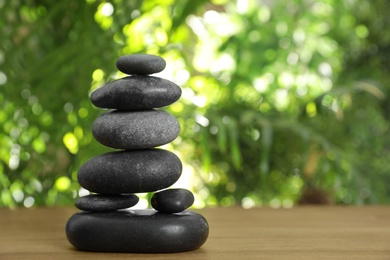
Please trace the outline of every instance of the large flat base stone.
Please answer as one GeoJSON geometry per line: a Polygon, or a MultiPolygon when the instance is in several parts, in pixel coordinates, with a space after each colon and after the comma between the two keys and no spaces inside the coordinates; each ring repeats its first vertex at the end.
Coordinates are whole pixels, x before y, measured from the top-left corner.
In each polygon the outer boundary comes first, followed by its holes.
{"type": "Polygon", "coordinates": [[[97,252],[116,252],[139,253],[171,253],[188,251],[197,249],[204,244],[207,239],[209,231],[209,227],[205,218],[201,215],[191,211],[184,211],[180,213],[172,214],[159,213],[151,209],[146,210],[133,210],[106,212],[82,212],[74,214],[68,221],[66,225],[66,234],[70,243],[79,250],[97,252]]]}

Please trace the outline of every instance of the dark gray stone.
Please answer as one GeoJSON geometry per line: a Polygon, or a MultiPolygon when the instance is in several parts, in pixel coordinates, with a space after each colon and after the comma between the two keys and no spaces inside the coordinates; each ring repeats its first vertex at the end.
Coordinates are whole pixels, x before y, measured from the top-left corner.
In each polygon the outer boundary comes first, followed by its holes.
{"type": "Polygon", "coordinates": [[[189,190],[185,189],[170,189],[157,192],[152,196],[151,203],[152,207],[158,211],[164,213],[176,213],[181,212],[190,207],[194,202],[194,196],[189,190]]]}
{"type": "Polygon", "coordinates": [[[113,211],[128,208],[134,206],[138,203],[139,199],[136,195],[132,194],[126,195],[115,195],[95,194],[86,196],[80,197],[75,201],[75,206],[81,210],[88,211],[98,212],[99,211],[113,211]]]}
{"type": "Polygon", "coordinates": [[[154,110],[146,110],[144,111],[127,112],[125,111],[113,111],[106,113],[95,119],[93,123],[92,130],[93,135],[97,141],[106,146],[119,149],[139,149],[156,147],[173,141],[180,134],[180,126],[176,118],[170,114],[164,111],[154,110]]]}
{"type": "Polygon", "coordinates": [[[190,211],[186,211],[176,214],[169,214],[157,213],[153,210],[135,210],[133,211],[99,212],[84,212],[74,214],[68,221],[66,227],[66,234],[69,241],[72,245],[80,250],[96,252],[116,252],[139,253],[171,253],[188,251],[197,249],[204,244],[208,237],[209,227],[205,218],[201,215],[190,211]]]}
{"type": "Polygon", "coordinates": [[[92,93],[90,99],[95,106],[102,108],[109,108],[123,110],[143,110],[162,107],[172,104],[179,99],[181,95],[181,88],[172,82],[161,78],[146,76],[130,76],[111,82],[96,90],[92,93]]]}
{"type": "Polygon", "coordinates": [[[158,56],[146,54],[133,54],[127,55],[122,56],[117,59],[116,63],[117,69],[126,74],[138,74],[143,75],[156,73],[162,71],[166,67],[166,63],[164,59],[158,56]]]}
{"type": "Polygon", "coordinates": [[[134,193],[155,191],[169,187],[179,179],[182,171],[182,164],[180,160],[174,153],[160,149],[147,149],[145,150],[132,150],[113,152],[100,155],[89,160],[81,166],[78,172],[78,181],[81,186],[90,191],[98,193],[108,194],[134,193]]]}

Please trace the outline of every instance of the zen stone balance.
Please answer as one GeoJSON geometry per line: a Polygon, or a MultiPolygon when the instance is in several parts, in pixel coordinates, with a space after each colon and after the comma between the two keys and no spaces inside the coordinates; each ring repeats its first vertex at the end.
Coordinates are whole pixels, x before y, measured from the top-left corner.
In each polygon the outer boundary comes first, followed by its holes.
{"type": "Polygon", "coordinates": [[[209,228],[207,220],[201,215],[187,209],[194,203],[194,195],[187,189],[168,189],[180,178],[182,171],[182,162],[173,152],[157,148],[174,140],[180,134],[180,126],[176,118],[167,112],[156,109],[175,103],[181,97],[181,88],[167,80],[149,75],[164,70],[166,63],[161,57],[143,54],[133,54],[120,57],[116,63],[118,69],[129,76],[109,83],[93,92],[90,99],[95,106],[112,110],[96,118],[92,126],[92,132],[95,139],[102,145],[119,150],[97,156],[84,163],[78,171],[79,185],[93,193],[76,199],[75,206],[82,211],[75,214],[66,223],[66,234],[70,243],[79,250],[97,252],[158,253],[170,253],[194,250],[203,245],[208,238],[209,228]],[[151,198],[152,209],[138,210],[130,208],[137,204],[140,198],[134,193],[144,193],[155,192],[151,198]]]}

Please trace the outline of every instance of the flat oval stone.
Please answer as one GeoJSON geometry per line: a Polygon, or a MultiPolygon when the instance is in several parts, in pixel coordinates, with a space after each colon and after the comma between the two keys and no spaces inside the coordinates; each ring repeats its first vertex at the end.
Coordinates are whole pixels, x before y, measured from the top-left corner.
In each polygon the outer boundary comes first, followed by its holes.
{"type": "Polygon", "coordinates": [[[194,198],[193,193],[186,189],[170,189],[157,192],[152,196],[151,200],[151,204],[153,208],[160,212],[165,213],[176,213],[181,212],[190,207],[194,202],[194,198]]]}
{"type": "Polygon", "coordinates": [[[100,155],[89,160],[82,165],[78,172],[78,181],[81,186],[90,191],[97,193],[110,194],[133,193],[157,191],[168,187],[175,183],[180,177],[182,170],[182,164],[179,158],[173,153],[166,150],[158,149],[148,149],[146,150],[132,150],[113,152],[100,155]]]}
{"type": "Polygon", "coordinates": [[[170,114],[164,111],[154,110],[147,110],[143,111],[136,111],[132,112],[122,111],[112,111],[104,114],[95,119],[92,126],[92,131],[93,135],[97,141],[106,146],[119,149],[140,149],[156,147],[173,141],[180,134],[180,126],[176,118],[170,114]]]}
{"type": "Polygon", "coordinates": [[[186,211],[176,214],[164,214],[150,209],[148,210],[118,211],[114,212],[83,212],[74,214],[68,221],[66,225],[66,235],[69,242],[79,250],[97,252],[115,252],[138,253],[171,253],[188,251],[197,249],[204,244],[208,237],[209,231],[209,226],[205,218],[201,215],[190,211],[186,211]]]}
{"type": "Polygon", "coordinates": [[[75,206],[81,210],[88,211],[98,212],[99,211],[113,211],[128,208],[134,206],[138,203],[139,199],[136,195],[132,194],[126,195],[114,195],[96,194],[93,194],[81,197],[80,197],[75,201],[75,206]]]}
{"type": "Polygon", "coordinates": [[[148,76],[130,76],[109,83],[100,88],[96,89],[90,96],[91,102],[96,106],[102,108],[108,108],[122,110],[145,110],[167,106],[173,103],[179,99],[181,95],[181,88],[172,82],[161,78],[148,76]]]}
{"type": "Polygon", "coordinates": [[[142,75],[151,74],[155,73],[160,72],[166,67],[166,63],[164,59],[160,57],[155,55],[143,54],[133,54],[129,55],[125,55],[118,58],[116,62],[116,67],[122,72],[126,74],[138,74],[142,75]]]}

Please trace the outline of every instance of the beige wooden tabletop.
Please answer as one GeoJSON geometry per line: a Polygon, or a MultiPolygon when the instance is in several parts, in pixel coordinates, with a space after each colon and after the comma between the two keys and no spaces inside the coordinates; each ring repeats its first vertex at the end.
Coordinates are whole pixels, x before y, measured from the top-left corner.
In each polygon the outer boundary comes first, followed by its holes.
{"type": "Polygon", "coordinates": [[[349,207],[321,206],[315,207],[307,206],[288,209],[254,208],[246,210],[238,207],[228,208],[209,208],[196,211],[207,217],[210,227],[209,238],[201,248],[191,252],[171,254],[123,254],[82,252],[75,249],[70,245],[65,236],[64,227],[67,219],[78,210],[71,208],[46,208],[10,210],[0,209],[0,260],[17,259],[148,259],[277,259],[390,259],[390,206],[349,207]]]}

